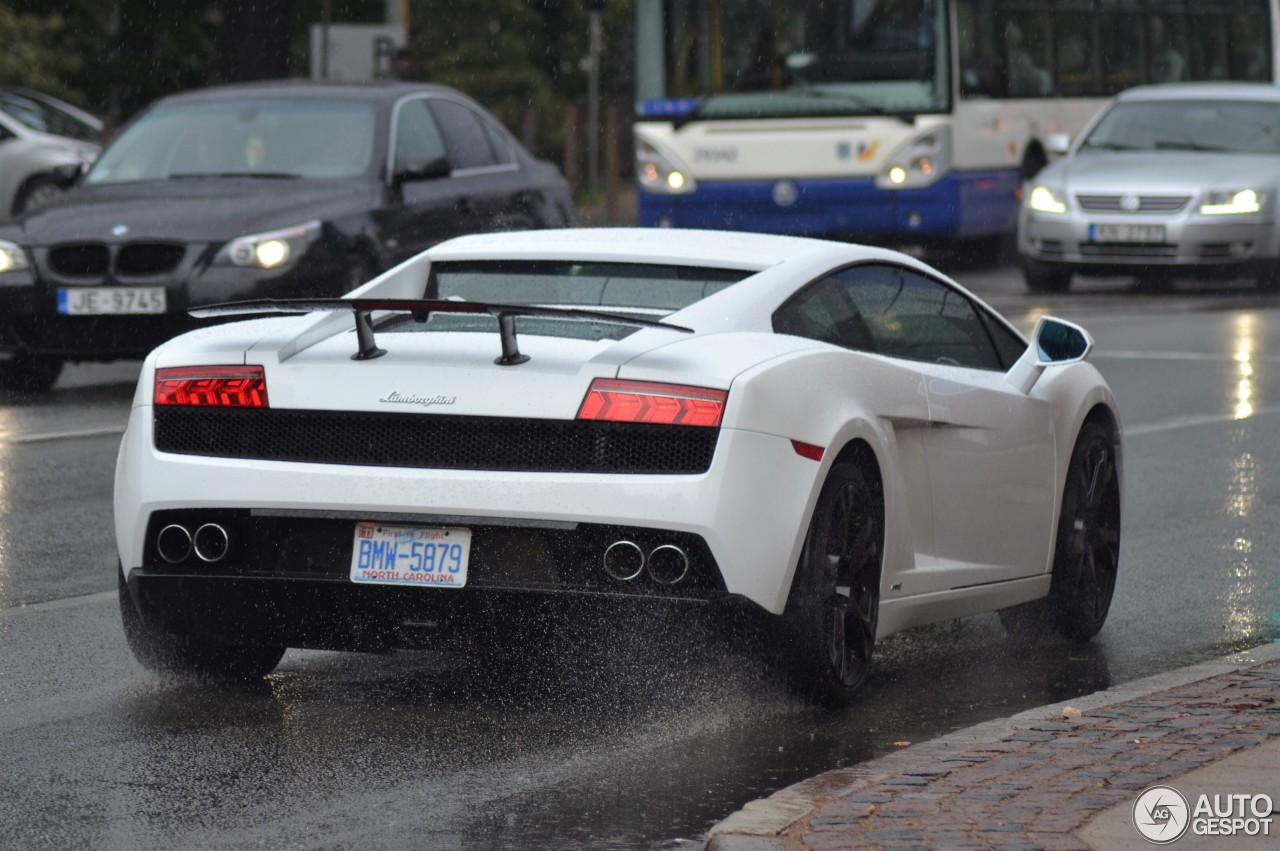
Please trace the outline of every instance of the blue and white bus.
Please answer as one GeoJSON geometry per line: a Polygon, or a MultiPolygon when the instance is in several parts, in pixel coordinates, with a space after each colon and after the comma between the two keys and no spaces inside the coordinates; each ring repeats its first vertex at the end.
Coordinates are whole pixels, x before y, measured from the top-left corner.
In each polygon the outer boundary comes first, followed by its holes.
{"type": "Polygon", "coordinates": [[[1107,96],[1139,83],[1210,79],[1275,79],[1277,0],[661,0],[636,0],[637,160],[638,218],[641,225],[716,228],[863,238],[889,242],[922,242],[997,235],[1014,231],[1021,184],[1047,162],[1050,134],[1076,134],[1107,96]]]}

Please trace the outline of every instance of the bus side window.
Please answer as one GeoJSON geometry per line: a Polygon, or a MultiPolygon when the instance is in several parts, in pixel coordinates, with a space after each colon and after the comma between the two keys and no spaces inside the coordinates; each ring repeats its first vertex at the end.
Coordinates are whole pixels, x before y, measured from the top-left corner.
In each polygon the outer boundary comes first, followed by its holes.
{"type": "Polygon", "coordinates": [[[991,27],[982,25],[979,16],[992,14],[988,3],[981,3],[981,11],[975,10],[975,0],[960,0],[956,3],[960,96],[966,98],[986,98],[997,97],[1003,92],[1001,61],[995,37],[991,27]]]}

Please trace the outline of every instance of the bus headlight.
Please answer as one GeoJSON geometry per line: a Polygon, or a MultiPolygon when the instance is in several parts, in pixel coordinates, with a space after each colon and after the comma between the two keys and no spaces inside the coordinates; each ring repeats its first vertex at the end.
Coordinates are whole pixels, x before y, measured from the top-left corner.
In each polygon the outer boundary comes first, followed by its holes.
{"type": "Polygon", "coordinates": [[[688,173],[688,169],[678,162],[674,156],[664,153],[650,143],[637,139],[635,149],[637,182],[640,188],[653,194],[688,194],[696,190],[696,183],[688,173]]]}
{"type": "Polygon", "coordinates": [[[1244,189],[1236,191],[1213,191],[1206,193],[1202,201],[1199,211],[1202,215],[1224,215],[1256,213],[1260,211],[1264,200],[1264,195],[1252,189],[1244,189]]]}
{"type": "Polygon", "coordinates": [[[950,172],[952,167],[950,132],[948,128],[936,128],[917,138],[892,159],[877,178],[876,183],[878,188],[891,190],[921,188],[932,185],[950,172]]]}
{"type": "Polygon", "coordinates": [[[1067,208],[1066,204],[1059,195],[1049,188],[1043,185],[1037,185],[1032,188],[1027,200],[1027,206],[1032,210],[1043,213],[1061,214],[1066,212],[1067,208]]]}

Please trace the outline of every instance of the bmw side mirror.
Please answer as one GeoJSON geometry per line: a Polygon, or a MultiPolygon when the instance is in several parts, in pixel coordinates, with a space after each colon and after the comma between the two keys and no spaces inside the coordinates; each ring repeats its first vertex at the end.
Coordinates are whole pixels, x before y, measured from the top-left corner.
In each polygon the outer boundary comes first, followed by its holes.
{"type": "Polygon", "coordinates": [[[393,177],[397,185],[407,182],[437,179],[450,176],[452,172],[452,168],[447,158],[442,156],[428,158],[420,157],[409,159],[404,168],[396,172],[393,177]]]}
{"type": "Polygon", "coordinates": [[[84,170],[84,164],[79,162],[57,165],[50,171],[54,182],[60,187],[65,188],[72,186],[79,178],[84,170]]]}
{"type": "Polygon", "coordinates": [[[1094,340],[1084,328],[1057,318],[1045,316],[1039,319],[1033,332],[1030,345],[1006,375],[1006,381],[1024,394],[1029,392],[1047,367],[1065,365],[1084,360],[1093,348],[1094,340]]]}

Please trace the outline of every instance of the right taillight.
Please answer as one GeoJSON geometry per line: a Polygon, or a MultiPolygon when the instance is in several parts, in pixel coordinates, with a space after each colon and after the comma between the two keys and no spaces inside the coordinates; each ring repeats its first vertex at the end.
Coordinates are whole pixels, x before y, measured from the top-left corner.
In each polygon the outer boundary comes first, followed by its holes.
{"type": "Polygon", "coordinates": [[[661,383],[598,378],[593,381],[578,412],[578,419],[618,422],[683,425],[709,427],[719,427],[727,397],[727,391],[709,388],[661,383]]]}
{"type": "Polygon", "coordinates": [[[156,370],[154,404],[171,406],[236,407],[269,408],[266,383],[263,367],[242,365],[163,368],[156,370]]]}

